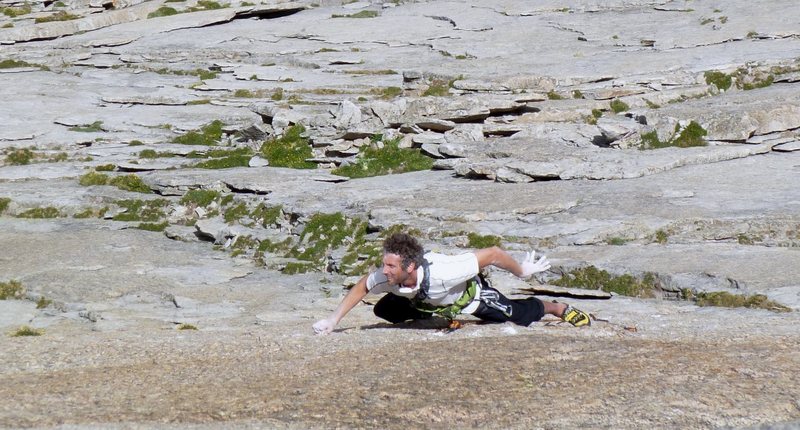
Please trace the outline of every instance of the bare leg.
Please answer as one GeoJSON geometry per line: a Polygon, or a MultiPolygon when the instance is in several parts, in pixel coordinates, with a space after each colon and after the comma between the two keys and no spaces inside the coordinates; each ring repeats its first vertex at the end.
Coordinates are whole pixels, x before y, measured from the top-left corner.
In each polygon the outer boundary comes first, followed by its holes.
{"type": "Polygon", "coordinates": [[[567,305],[563,303],[550,302],[546,301],[542,301],[544,307],[544,311],[546,314],[550,314],[555,316],[561,318],[563,314],[567,307],[567,305]]]}

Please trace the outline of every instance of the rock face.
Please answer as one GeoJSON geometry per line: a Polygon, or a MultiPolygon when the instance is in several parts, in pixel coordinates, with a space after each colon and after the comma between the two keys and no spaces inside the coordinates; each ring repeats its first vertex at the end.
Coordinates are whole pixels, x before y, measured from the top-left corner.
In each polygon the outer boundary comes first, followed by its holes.
{"type": "Polygon", "coordinates": [[[504,1],[354,2],[160,2],[139,1],[5,2],[0,7],[0,245],[0,294],[16,280],[25,290],[0,303],[0,399],[0,428],[49,427],[157,428],[166,421],[201,428],[285,428],[352,427],[417,428],[501,426],[527,428],[584,424],[589,427],[638,428],[664,422],[669,427],[797,426],[800,324],[800,181],[800,11],[793,0],[762,3],[734,0],[715,5],[665,1],[545,2],[504,1]],[[335,309],[347,290],[375,262],[383,232],[402,227],[419,236],[426,248],[457,254],[496,240],[518,259],[529,249],[549,255],[553,268],[527,281],[490,268],[494,285],[510,297],[559,294],[595,315],[592,327],[573,331],[549,316],[530,327],[472,324],[446,336],[438,319],[393,327],[375,320],[369,305],[355,307],[331,337],[314,337],[309,326],[335,309]],[[369,150],[428,156],[431,170],[359,178],[344,168],[370,170],[369,150]],[[556,285],[587,268],[619,283],[648,280],[653,288],[637,297],[556,285]],[[772,310],[699,306],[692,298],[719,292],[776,302],[772,310]],[[464,390],[444,390],[480,362],[479,384],[463,381],[464,390]],[[24,325],[44,332],[42,337],[12,337],[24,325]],[[428,368],[426,378],[409,378],[428,368]]]}

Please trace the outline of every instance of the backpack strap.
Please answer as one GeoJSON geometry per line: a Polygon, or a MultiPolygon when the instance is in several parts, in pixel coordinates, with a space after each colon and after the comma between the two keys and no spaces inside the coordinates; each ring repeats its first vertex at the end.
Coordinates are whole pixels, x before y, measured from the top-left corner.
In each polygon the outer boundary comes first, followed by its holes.
{"type": "Polygon", "coordinates": [[[424,302],[429,297],[430,279],[430,262],[423,258],[422,269],[423,267],[423,279],[420,285],[420,289],[412,300],[414,305],[417,310],[428,313],[435,313],[444,317],[449,320],[453,320],[460,313],[462,309],[469,305],[476,296],[479,283],[485,285],[485,280],[481,274],[467,282],[467,287],[461,297],[453,304],[444,306],[437,306],[424,302]]]}
{"type": "Polygon", "coordinates": [[[430,285],[430,262],[423,258],[422,266],[424,275],[418,292],[413,301],[420,303],[428,298],[430,285]]]}

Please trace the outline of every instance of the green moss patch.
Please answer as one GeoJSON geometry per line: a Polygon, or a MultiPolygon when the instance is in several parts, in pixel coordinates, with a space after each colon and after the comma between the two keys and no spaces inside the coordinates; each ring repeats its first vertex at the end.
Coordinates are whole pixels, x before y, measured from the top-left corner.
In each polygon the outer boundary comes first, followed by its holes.
{"type": "Polygon", "coordinates": [[[192,167],[207,169],[222,169],[238,167],[248,167],[252,155],[240,155],[232,155],[221,158],[212,159],[194,164],[192,167]]]}
{"type": "Polygon", "coordinates": [[[176,328],[178,330],[197,330],[199,329],[195,326],[191,324],[185,323],[181,323],[183,324],[179,324],[176,328]]]}
{"type": "Polygon", "coordinates": [[[674,133],[667,141],[661,141],[658,136],[656,131],[643,134],[641,137],[640,149],[656,149],[668,147],[678,147],[682,148],[702,146],[708,145],[704,138],[707,134],[707,131],[695,121],[691,121],[686,127],[681,127],[681,124],[676,124],[674,133]]]}
{"type": "Polygon", "coordinates": [[[79,177],[79,184],[83,186],[103,185],[107,185],[110,179],[108,175],[102,173],[94,172],[90,172],[79,177]]]}
{"type": "Polygon", "coordinates": [[[684,299],[693,301],[699,306],[713,306],[735,308],[741,307],[750,308],[764,309],[776,312],[791,312],[791,308],[785,306],[776,302],[769,300],[766,295],[758,294],[749,296],[742,294],[734,294],[727,292],[707,292],[693,293],[689,290],[683,290],[682,295],[684,299]]]}
{"type": "Polygon", "coordinates": [[[140,177],[134,174],[128,174],[130,175],[118,176],[113,178],[109,181],[109,185],[115,186],[120,189],[128,191],[143,193],[152,193],[151,189],[142,181],[140,177]]]}
{"type": "Polygon", "coordinates": [[[141,223],[136,226],[137,229],[156,232],[163,232],[169,224],[167,221],[159,223],[141,223]]]}
{"type": "Polygon", "coordinates": [[[380,97],[384,99],[391,99],[399,96],[403,94],[403,89],[399,87],[391,86],[390,87],[380,88],[371,89],[371,93],[380,97]]]}
{"type": "Polygon", "coordinates": [[[610,106],[611,110],[615,113],[619,113],[627,111],[630,109],[628,105],[622,101],[618,99],[615,99],[610,102],[610,106]]]}
{"type": "Polygon", "coordinates": [[[456,79],[448,80],[434,79],[430,84],[428,88],[422,94],[422,96],[446,96],[450,95],[450,89],[455,81],[456,79]]]}
{"type": "Polygon", "coordinates": [[[71,127],[67,130],[78,132],[100,132],[104,131],[102,127],[103,121],[96,121],[90,124],[87,124],[71,127]]]}
{"type": "Polygon", "coordinates": [[[332,174],[355,178],[359,178],[424,170],[430,170],[433,166],[433,160],[414,149],[400,149],[397,140],[383,142],[383,148],[372,147],[373,145],[362,147],[354,163],[334,169],[332,174]]]}
{"type": "Polygon", "coordinates": [[[42,23],[51,22],[66,21],[73,20],[81,18],[81,16],[71,14],[67,12],[62,10],[48,16],[44,17],[36,18],[34,23],[42,23]]]}
{"type": "Polygon", "coordinates": [[[148,14],[147,18],[153,18],[169,16],[175,15],[179,13],[176,9],[171,7],[165,6],[161,6],[155,11],[148,14]]]}
{"type": "Polygon", "coordinates": [[[265,142],[262,146],[260,150],[264,158],[269,161],[270,166],[277,167],[285,167],[301,169],[311,169],[316,168],[316,164],[305,160],[314,156],[308,138],[301,136],[305,131],[304,127],[298,124],[288,128],[285,133],[281,138],[265,142]]]}
{"type": "Polygon", "coordinates": [[[162,158],[166,158],[175,157],[177,154],[170,152],[158,152],[154,150],[150,149],[147,149],[140,151],[139,156],[141,158],[151,159],[162,158]]]}
{"type": "Polygon", "coordinates": [[[7,198],[3,197],[5,198],[0,198],[0,215],[2,215],[8,208],[11,202],[11,198],[7,198]]]}
{"type": "Polygon", "coordinates": [[[231,207],[224,211],[223,216],[226,223],[232,223],[244,217],[249,215],[250,212],[245,202],[240,203],[231,207]]]}
{"type": "Polygon", "coordinates": [[[33,208],[23,212],[17,215],[18,218],[41,219],[46,219],[57,218],[62,216],[60,212],[57,208],[53,207],[41,207],[37,208],[33,208]]]}
{"type": "Polygon", "coordinates": [[[100,208],[88,208],[80,212],[73,215],[73,218],[79,219],[96,218],[102,218],[108,210],[108,207],[104,207],[100,208]]]}
{"type": "Polygon", "coordinates": [[[274,226],[283,215],[283,209],[282,205],[272,206],[271,207],[261,203],[249,214],[250,218],[264,227],[274,226]]]}
{"type": "Polygon", "coordinates": [[[653,297],[654,293],[657,288],[657,281],[655,275],[648,273],[641,280],[629,274],[618,276],[614,276],[609,273],[594,266],[589,266],[583,268],[575,269],[565,274],[560,278],[550,282],[551,284],[568,288],[575,288],[596,290],[600,290],[633,297],[653,297]]]}
{"type": "Polygon", "coordinates": [[[36,302],[36,309],[44,309],[51,305],[54,301],[45,298],[44,296],[40,296],[36,302]]]}
{"type": "Polygon", "coordinates": [[[330,17],[335,18],[374,18],[380,15],[379,12],[371,10],[365,10],[352,14],[334,14],[330,17]]]}
{"type": "Polygon", "coordinates": [[[38,67],[38,65],[19,60],[7,59],[0,61],[0,69],[18,68],[29,67],[38,67]]]}
{"type": "Polygon", "coordinates": [[[732,85],[732,76],[719,71],[706,71],[704,75],[706,83],[710,85],[714,85],[720,90],[724,91],[729,89],[732,85]]]}
{"type": "Polygon", "coordinates": [[[480,234],[471,232],[467,234],[468,242],[468,247],[478,249],[487,248],[495,246],[499,247],[502,243],[502,238],[498,236],[492,235],[480,235],[480,234]]]}
{"type": "Polygon", "coordinates": [[[40,336],[44,334],[44,329],[38,329],[32,328],[28,326],[22,326],[9,334],[13,337],[34,336],[40,336]]]}
{"type": "Polygon", "coordinates": [[[198,189],[196,190],[190,190],[181,198],[180,203],[185,205],[190,204],[195,205],[199,207],[205,207],[211,204],[212,202],[220,197],[219,191],[198,189]]]}
{"type": "Polygon", "coordinates": [[[17,7],[0,7],[0,10],[2,10],[3,14],[7,16],[12,18],[28,14],[32,12],[32,7],[28,4],[24,4],[23,6],[17,7]]]}
{"type": "Polygon", "coordinates": [[[223,132],[222,130],[223,124],[220,120],[215,120],[208,124],[207,124],[196,131],[190,131],[183,135],[173,139],[173,143],[189,145],[199,145],[210,146],[218,144],[222,137],[223,132]]]}
{"type": "Polygon", "coordinates": [[[24,297],[25,291],[21,283],[15,280],[11,280],[7,282],[0,282],[0,300],[4,300],[21,299],[24,297]]]}
{"type": "Polygon", "coordinates": [[[120,200],[115,202],[117,206],[125,209],[125,212],[116,215],[112,218],[117,221],[139,221],[152,223],[160,220],[165,217],[164,208],[170,203],[165,199],[155,199],[151,200],[120,200]]]}
{"type": "Polygon", "coordinates": [[[20,149],[11,149],[6,155],[5,162],[10,165],[28,165],[33,161],[36,156],[34,152],[26,148],[20,149]]]}

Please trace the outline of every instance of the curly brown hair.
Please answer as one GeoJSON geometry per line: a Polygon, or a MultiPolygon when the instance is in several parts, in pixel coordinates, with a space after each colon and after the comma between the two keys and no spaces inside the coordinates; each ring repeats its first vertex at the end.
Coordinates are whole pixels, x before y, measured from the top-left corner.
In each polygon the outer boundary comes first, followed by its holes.
{"type": "Polygon", "coordinates": [[[390,253],[400,256],[402,260],[401,264],[403,269],[407,269],[412,262],[418,267],[422,266],[424,252],[423,248],[416,238],[406,233],[395,233],[384,240],[383,245],[383,250],[384,254],[390,253]]]}

